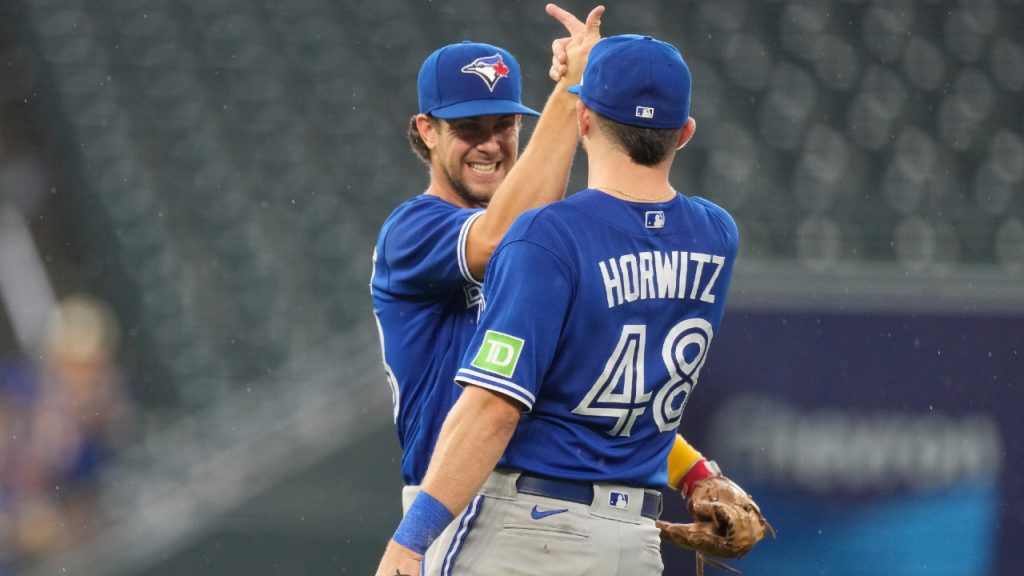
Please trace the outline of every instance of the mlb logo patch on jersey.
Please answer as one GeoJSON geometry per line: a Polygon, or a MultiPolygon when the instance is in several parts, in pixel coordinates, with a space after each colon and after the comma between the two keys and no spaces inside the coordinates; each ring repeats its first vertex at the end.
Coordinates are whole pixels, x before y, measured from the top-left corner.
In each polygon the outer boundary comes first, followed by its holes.
{"type": "Polygon", "coordinates": [[[474,74],[481,78],[486,84],[489,90],[493,92],[494,88],[500,79],[508,77],[510,70],[509,66],[504,63],[501,55],[497,53],[492,56],[478,58],[461,68],[461,72],[470,74],[474,74]]]}
{"type": "Polygon", "coordinates": [[[487,330],[480,348],[471,365],[478,368],[510,379],[514,373],[525,340],[506,334],[491,330],[487,330]]]}
{"type": "Polygon", "coordinates": [[[665,213],[662,211],[647,211],[645,214],[645,227],[651,229],[659,229],[664,227],[665,223],[665,213]]]}
{"type": "Polygon", "coordinates": [[[609,505],[613,508],[624,510],[628,510],[629,507],[628,502],[628,494],[614,491],[609,492],[609,505]]]}

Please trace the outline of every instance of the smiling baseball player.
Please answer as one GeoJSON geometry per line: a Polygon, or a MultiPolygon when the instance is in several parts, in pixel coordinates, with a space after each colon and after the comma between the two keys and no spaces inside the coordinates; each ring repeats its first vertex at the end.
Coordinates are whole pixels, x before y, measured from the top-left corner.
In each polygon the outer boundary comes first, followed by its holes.
{"type": "MultiPolygon", "coordinates": [[[[517,60],[505,49],[485,43],[461,42],[436,49],[422,64],[418,79],[419,113],[410,118],[409,137],[414,151],[430,166],[430,183],[425,192],[399,205],[384,222],[375,247],[371,288],[386,375],[394,400],[393,415],[402,449],[403,509],[407,508],[418,492],[443,421],[461,391],[453,378],[475,329],[483,304],[481,281],[492,251],[518,214],[563,197],[577,141],[574,111],[575,97],[566,91],[570,78],[554,90],[535,129],[530,145],[519,155],[520,116],[539,114],[521,103],[522,74],[517,60]]],[[[565,26],[578,45],[587,26],[597,26],[603,9],[594,9],[585,23],[554,6],[549,10],[565,26]]],[[[582,72],[582,59],[574,73],[577,80],[582,72]]]]}

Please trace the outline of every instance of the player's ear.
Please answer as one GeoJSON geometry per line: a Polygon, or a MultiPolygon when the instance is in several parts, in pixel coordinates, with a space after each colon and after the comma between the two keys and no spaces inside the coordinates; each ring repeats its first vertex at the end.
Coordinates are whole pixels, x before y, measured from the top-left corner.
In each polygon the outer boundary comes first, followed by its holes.
{"type": "Polygon", "coordinates": [[[590,130],[592,119],[589,108],[585,105],[581,99],[577,99],[576,106],[577,119],[579,135],[581,138],[587,136],[590,130]]]}
{"type": "Polygon", "coordinates": [[[433,119],[424,114],[418,114],[416,118],[417,129],[422,140],[429,149],[433,149],[436,145],[438,137],[438,129],[439,121],[433,119]]]}
{"type": "Polygon", "coordinates": [[[676,149],[678,150],[685,146],[692,137],[696,128],[696,121],[691,117],[689,117],[687,122],[680,131],[679,138],[676,149]]]}

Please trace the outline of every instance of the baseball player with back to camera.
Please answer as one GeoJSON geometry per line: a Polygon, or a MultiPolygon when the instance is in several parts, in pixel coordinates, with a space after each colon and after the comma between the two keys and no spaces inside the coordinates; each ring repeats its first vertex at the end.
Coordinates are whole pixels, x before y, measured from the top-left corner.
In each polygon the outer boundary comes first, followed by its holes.
{"type": "MultiPolygon", "coordinates": [[[[752,500],[729,480],[709,472],[694,484],[688,507],[697,522],[684,525],[655,524],[661,504],[657,487],[669,480],[683,405],[698,376],[721,316],[737,250],[736,225],[725,211],[704,200],[678,195],[667,180],[675,149],[690,139],[696,125],[689,115],[690,74],[676,49],[648,37],[622,36],[602,40],[594,48],[577,92],[576,119],[590,161],[588,190],[519,218],[494,252],[484,283],[487,307],[456,377],[465,389],[446,420],[424,482],[387,547],[377,575],[419,574],[423,554],[440,534],[442,540],[426,567],[427,573],[618,574],[661,573],[660,538],[732,558],[744,554],[770,529],[752,500]]],[[[588,17],[583,43],[567,45],[569,75],[599,33],[588,17]]],[[[564,77],[547,105],[557,100],[568,79],[564,77]]],[[[693,467],[711,468],[700,459],[693,467]]],[[[557,50],[552,75],[560,65],[557,50]]]]}

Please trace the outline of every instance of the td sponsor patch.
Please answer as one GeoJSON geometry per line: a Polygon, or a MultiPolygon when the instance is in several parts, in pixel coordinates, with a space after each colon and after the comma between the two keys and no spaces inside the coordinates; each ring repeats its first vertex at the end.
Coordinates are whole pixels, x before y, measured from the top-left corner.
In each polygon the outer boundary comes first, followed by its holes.
{"type": "Polygon", "coordinates": [[[500,375],[506,378],[511,378],[513,374],[525,340],[506,334],[491,330],[487,330],[479,350],[471,365],[477,368],[500,375]]]}

